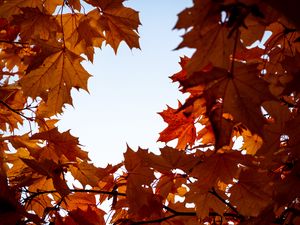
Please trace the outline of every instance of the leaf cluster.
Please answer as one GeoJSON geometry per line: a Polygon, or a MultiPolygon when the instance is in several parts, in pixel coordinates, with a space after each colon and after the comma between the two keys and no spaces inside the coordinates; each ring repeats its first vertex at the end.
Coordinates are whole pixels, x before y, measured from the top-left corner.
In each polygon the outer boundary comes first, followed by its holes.
{"type": "Polygon", "coordinates": [[[177,48],[192,48],[196,50],[190,58],[182,57],[180,61],[181,71],[171,76],[172,81],[179,83],[181,92],[189,94],[188,98],[176,108],[169,107],[160,114],[168,126],[160,133],[159,141],[167,144],[157,156],[144,148],[135,151],[128,147],[121,163],[103,168],[92,165],[87,152],[83,150],[77,138],[72,136],[69,131],[61,132],[57,127],[57,115],[63,113],[64,106],[72,103],[71,92],[73,88],[87,90],[87,82],[90,75],[81,64],[84,59],[93,62],[94,48],[110,45],[116,53],[119,45],[123,41],[131,48],[139,48],[137,28],[140,24],[138,12],[123,5],[123,0],[1,0],[0,5],[0,97],[0,225],[24,224],[87,225],[106,225],[107,216],[101,204],[110,202],[109,223],[116,225],[160,224],[165,225],[220,224],[300,224],[299,185],[299,147],[300,123],[299,106],[300,42],[299,23],[278,7],[278,1],[236,0],[194,0],[192,6],[179,13],[175,29],[185,29],[182,41],[177,48]],[[167,142],[177,140],[176,148],[169,147],[167,142]]]}

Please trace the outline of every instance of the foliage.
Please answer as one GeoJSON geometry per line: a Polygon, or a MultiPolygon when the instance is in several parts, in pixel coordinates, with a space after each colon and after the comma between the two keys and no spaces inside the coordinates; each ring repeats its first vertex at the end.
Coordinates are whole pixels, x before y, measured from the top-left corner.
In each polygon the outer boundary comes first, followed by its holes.
{"type": "Polygon", "coordinates": [[[194,0],[193,6],[180,12],[174,29],[186,29],[178,48],[191,47],[196,50],[191,58],[182,57],[180,63],[182,70],[171,77],[174,82],[179,82],[181,92],[190,94],[188,98],[176,108],[169,107],[160,114],[168,126],[160,134],[159,141],[166,142],[177,139],[177,146],[173,148],[167,146],[161,149],[160,156],[143,149],[133,150],[128,147],[122,163],[101,168],[92,164],[86,152],[82,150],[77,138],[73,137],[69,131],[60,132],[55,125],[66,104],[72,104],[71,88],[87,90],[87,81],[90,75],[81,65],[82,60],[93,61],[94,48],[109,44],[116,53],[121,40],[131,48],[139,48],[137,28],[140,24],[138,12],[123,5],[123,0],[0,0],[0,57],[1,61],[0,112],[1,145],[0,190],[0,225],[18,224],[95,225],[105,224],[105,213],[101,208],[102,203],[110,201],[110,223],[117,225],[159,224],[166,225],[219,224],[300,224],[299,199],[300,195],[299,156],[300,117],[299,113],[300,35],[298,31],[299,24],[293,25],[279,10],[278,1],[238,0],[194,0]],[[264,34],[270,34],[263,46],[254,44],[263,38],[264,34]],[[235,140],[242,140],[242,147],[235,148],[235,140]]]}

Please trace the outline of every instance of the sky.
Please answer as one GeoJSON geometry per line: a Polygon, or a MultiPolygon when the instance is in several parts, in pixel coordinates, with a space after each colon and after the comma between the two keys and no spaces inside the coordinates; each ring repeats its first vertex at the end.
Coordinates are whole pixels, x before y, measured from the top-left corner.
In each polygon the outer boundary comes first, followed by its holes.
{"type": "Polygon", "coordinates": [[[67,107],[58,125],[61,131],[70,130],[71,134],[79,138],[80,143],[89,153],[90,158],[97,166],[105,166],[109,163],[115,164],[123,160],[123,154],[128,146],[135,150],[139,147],[155,152],[164,144],[156,142],[160,133],[167,125],[157,113],[166,109],[166,105],[173,107],[178,106],[178,100],[182,101],[187,97],[178,92],[178,84],[171,81],[169,77],[180,70],[179,61],[181,56],[185,55],[190,56],[194,50],[190,49],[174,50],[183,38],[179,37],[185,32],[172,30],[177,20],[177,14],[185,8],[192,5],[191,0],[130,0],[125,2],[125,5],[139,11],[140,19],[142,24],[139,28],[141,50],[137,49],[130,50],[123,42],[116,55],[110,46],[105,46],[100,50],[95,51],[94,63],[83,63],[83,65],[93,77],[88,80],[89,93],[82,91],[72,91],[73,103],[74,107],[67,107]]]}

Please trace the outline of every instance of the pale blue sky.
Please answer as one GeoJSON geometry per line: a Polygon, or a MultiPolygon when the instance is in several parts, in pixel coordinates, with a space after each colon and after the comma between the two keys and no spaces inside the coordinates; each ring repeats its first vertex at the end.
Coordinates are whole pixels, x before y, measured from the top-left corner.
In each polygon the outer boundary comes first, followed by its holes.
{"type": "Polygon", "coordinates": [[[101,50],[96,50],[94,64],[82,64],[93,76],[89,81],[89,89],[90,93],[73,91],[72,95],[74,99],[74,108],[68,106],[59,125],[61,131],[71,129],[71,133],[79,138],[80,142],[89,153],[90,157],[96,164],[104,166],[108,163],[117,163],[123,159],[123,153],[126,149],[126,142],[132,149],[137,149],[138,146],[155,151],[160,144],[156,142],[160,133],[166,126],[162,119],[157,113],[165,109],[167,104],[173,107],[177,106],[177,99],[184,100],[183,96],[178,90],[178,84],[172,83],[169,77],[180,70],[179,57],[185,55],[191,55],[192,50],[188,49],[177,51],[172,51],[180,42],[183,31],[177,32],[172,30],[176,22],[178,12],[191,5],[191,0],[129,0],[124,4],[139,11],[142,25],[139,29],[141,50],[130,50],[125,44],[121,44],[117,56],[109,46],[105,47],[101,50]]]}

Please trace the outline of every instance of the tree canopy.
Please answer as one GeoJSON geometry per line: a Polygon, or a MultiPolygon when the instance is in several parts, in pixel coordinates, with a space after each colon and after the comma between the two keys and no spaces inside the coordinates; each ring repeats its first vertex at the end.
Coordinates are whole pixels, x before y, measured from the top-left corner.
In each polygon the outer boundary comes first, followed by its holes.
{"type": "Polygon", "coordinates": [[[299,95],[300,79],[300,23],[295,11],[296,1],[286,1],[287,6],[278,1],[242,0],[194,0],[192,6],[179,13],[174,29],[185,29],[182,41],[177,48],[191,48],[196,50],[191,57],[182,56],[180,60],[181,71],[171,76],[172,81],[179,83],[181,92],[189,94],[188,98],[176,108],[169,107],[159,113],[168,126],[160,134],[158,141],[166,143],[157,155],[146,149],[133,150],[128,146],[122,162],[104,168],[95,166],[76,138],[68,131],[60,132],[56,124],[66,105],[72,103],[71,92],[73,88],[87,90],[87,82],[90,75],[81,64],[84,59],[93,62],[94,49],[109,45],[117,52],[120,43],[125,42],[129,48],[139,48],[138,28],[140,24],[138,11],[123,5],[124,0],[0,0],[0,130],[0,225],[7,225],[84,225],[103,225],[107,223],[118,225],[137,225],[142,224],[167,225],[222,224],[262,225],[277,224],[300,224],[300,166],[299,162],[300,132],[299,95]],[[108,202],[110,206],[109,213],[105,212],[101,205],[108,202]],[[170,147],[167,143],[177,139],[177,147],[170,147]],[[237,140],[243,142],[241,147],[234,147],[237,140]]]}

